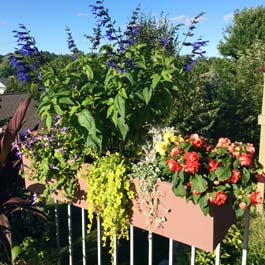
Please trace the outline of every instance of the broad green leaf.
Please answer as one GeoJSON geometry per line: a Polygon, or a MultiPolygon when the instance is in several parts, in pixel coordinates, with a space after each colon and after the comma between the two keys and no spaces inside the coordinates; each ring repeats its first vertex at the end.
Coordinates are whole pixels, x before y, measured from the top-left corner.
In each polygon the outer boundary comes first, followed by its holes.
{"type": "Polygon", "coordinates": [[[143,90],[143,96],[146,104],[147,106],[152,96],[152,92],[153,92],[151,88],[145,87],[143,90]]]}
{"type": "Polygon", "coordinates": [[[199,204],[202,211],[204,215],[207,215],[209,211],[209,208],[207,196],[205,195],[206,196],[202,196],[199,201],[199,204]]]}
{"type": "Polygon", "coordinates": [[[71,107],[69,114],[70,117],[76,113],[79,109],[81,107],[78,105],[74,105],[76,106],[71,107]]]}
{"type": "Polygon", "coordinates": [[[242,182],[244,185],[247,184],[250,178],[250,174],[248,170],[244,167],[242,171],[242,179],[241,177],[242,181],[242,182]]]}
{"type": "Polygon", "coordinates": [[[208,183],[207,182],[202,176],[195,174],[195,175],[192,179],[192,188],[201,193],[205,191],[206,191],[207,187],[208,187],[208,183]]]}
{"type": "Polygon", "coordinates": [[[118,94],[114,99],[114,105],[116,109],[122,118],[126,117],[125,116],[125,101],[123,97],[118,94]]]}
{"type": "Polygon", "coordinates": [[[45,120],[47,128],[51,128],[52,124],[52,117],[49,113],[46,118],[46,122],[45,120]]]}
{"type": "Polygon", "coordinates": [[[57,105],[57,104],[53,106],[56,113],[56,114],[61,115],[63,115],[63,112],[59,105],[57,105]]]}
{"type": "Polygon", "coordinates": [[[119,117],[117,121],[117,124],[122,136],[123,140],[125,140],[127,134],[129,129],[128,125],[126,124],[124,119],[121,117],[119,117]]]}
{"type": "Polygon", "coordinates": [[[231,175],[231,172],[230,168],[226,167],[218,167],[215,171],[216,177],[217,175],[218,180],[223,181],[229,179],[231,175]]]}
{"type": "Polygon", "coordinates": [[[161,75],[160,75],[156,73],[157,74],[153,74],[152,77],[152,85],[151,86],[153,90],[156,88],[161,78],[161,75]]]}
{"type": "Polygon", "coordinates": [[[71,105],[75,105],[75,104],[72,100],[71,98],[67,97],[63,97],[59,99],[59,103],[62,104],[71,105]]]}
{"type": "Polygon", "coordinates": [[[239,165],[239,159],[237,158],[233,163],[233,167],[234,169],[238,169],[239,165]]]}
{"type": "Polygon", "coordinates": [[[12,249],[12,261],[14,262],[18,256],[22,253],[22,250],[20,246],[14,246],[12,249]]]}
{"type": "Polygon", "coordinates": [[[94,76],[93,70],[92,69],[90,65],[86,65],[82,68],[85,70],[88,80],[93,80],[94,76]]]}
{"type": "Polygon", "coordinates": [[[124,76],[128,79],[131,85],[135,85],[133,84],[135,83],[131,74],[127,72],[126,72],[122,75],[124,76]]]}
{"type": "Polygon", "coordinates": [[[146,69],[146,67],[145,62],[140,61],[136,61],[135,64],[135,65],[137,68],[146,69]]]}
{"type": "Polygon", "coordinates": [[[110,81],[113,77],[114,76],[110,73],[112,73],[112,69],[110,68],[107,73],[104,81],[104,84],[105,90],[108,86],[110,81]]]}
{"type": "Polygon", "coordinates": [[[89,110],[85,109],[83,109],[78,115],[78,121],[80,125],[87,129],[88,133],[91,129],[95,128],[95,121],[92,115],[89,110]]]}
{"type": "Polygon", "coordinates": [[[175,195],[181,197],[185,197],[186,193],[186,189],[184,185],[180,183],[177,185],[172,185],[172,190],[175,195]]]}
{"type": "Polygon", "coordinates": [[[71,79],[68,77],[62,82],[64,85],[68,85],[71,79]]]}

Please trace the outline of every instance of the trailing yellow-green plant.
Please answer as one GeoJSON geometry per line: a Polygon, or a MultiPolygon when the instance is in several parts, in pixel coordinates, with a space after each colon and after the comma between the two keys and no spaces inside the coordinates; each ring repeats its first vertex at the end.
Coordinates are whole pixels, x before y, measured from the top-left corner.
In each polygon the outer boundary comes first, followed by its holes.
{"type": "Polygon", "coordinates": [[[130,182],[128,174],[128,166],[125,158],[120,153],[108,153],[104,156],[99,158],[89,167],[87,177],[88,188],[87,192],[88,214],[89,223],[88,226],[88,232],[91,229],[93,220],[95,215],[102,220],[102,236],[103,246],[105,246],[108,238],[110,241],[110,249],[109,253],[112,254],[114,245],[114,236],[116,236],[118,240],[122,238],[128,239],[129,235],[128,226],[129,214],[128,207],[131,200],[134,196],[133,192],[130,188],[130,182]]]}

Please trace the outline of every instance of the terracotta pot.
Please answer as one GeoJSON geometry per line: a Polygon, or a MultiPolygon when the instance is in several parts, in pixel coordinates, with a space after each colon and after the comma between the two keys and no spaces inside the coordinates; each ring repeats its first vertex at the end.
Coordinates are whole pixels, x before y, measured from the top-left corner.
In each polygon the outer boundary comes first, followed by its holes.
{"type": "MultiPolygon", "coordinates": [[[[157,189],[159,202],[157,212],[159,216],[166,219],[158,227],[156,223],[149,223],[146,212],[147,212],[146,203],[139,198],[140,191],[139,180],[135,178],[132,182],[132,187],[135,192],[135,197],[130,208],[130,223],[135,226],[189,245],[208,251],[213,251],[223,238],[229,228],[236,220],[234,212],[231,205],[227,205],[219,206],[211,205],[209,215],[205,216],[198,205],[194,205],[191,201],[187,203],[185,199],[177,197],[174,195],[171,189],[171,183],[165,182],[158,182],[157,189]]],[[[86,196],[87,184],[85,180],[79,178],[78,182],[81,190],[76,191],[72,204],[81,208],[87,209],[86,196]]],[[[44,188],[44,185],[32,180],[25,178],[26,188],[32,191],[39,193],[43,192],[44,188]]],[[[66,202],[63,191],[61,191],[57,194],[52,194],[52,197],[61,201],[66,202]]],[[[30,161],[23,159],[25,171],[30,177],[30,161]]]]}
{"type": "Polygon", "coordinates": [[[130,222],[135,226],[172,239],[208,251],[213,251],[223,238],[229,228],[236,220],[232,205],[227,205],[219,206],[211,205],[209,215],[205,216],[200,209],[199,205],[195,205],[191,202],[186,203],[186,199],[175,196],[171,188],[172,187],[171,183],[165,182],[158,182],[157,188],[159,201],[157,214],[161,217],[164,217],[166,221],[162,222],[159,227],[157,223],[150,224],[147,220],[146,210],[147,211],[146,204],[136,195],[140,193],[139,180],[135,179],[133,183],[136,194],[135,200],[133,202],[130,222]]]}

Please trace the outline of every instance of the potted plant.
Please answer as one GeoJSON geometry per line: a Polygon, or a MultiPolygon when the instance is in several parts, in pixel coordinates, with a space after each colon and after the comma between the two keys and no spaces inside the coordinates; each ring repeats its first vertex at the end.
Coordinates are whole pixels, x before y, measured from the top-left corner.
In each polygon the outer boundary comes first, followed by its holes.
{"type": "Polygon", "coordinates": [[[47,220],[47,216],[35,206],[34,198],[24,192],[24,186],[23,179],[19,173],[22,162],[21,158],[22,158],[17,145],[17,140],[19,137],[19,133],[22,127],[27,110],[31,100],[31,96],[30,96],[20,104],[10,121],[1,129],[0,136],[0,175],[1,179],[0,196],[0,243],[5,251],[9,264],[13,264],[14,257],[12,254],[12,237],[10,224],[10,220],[14,215],[14,214],[23,210],[29,210],[47,220]]]}
{"type": "Polygon", "coordinates": [[[131,218],[134,225],[194,246],[210,251],[214,250],[234,221],[236,216],[241,216],[248,207],[252,207],[261,202],[261,196],[256,190],[257,183],[263,175],[261,166],[254,157],[255,149],[252,144],[247,144],[236,142],[232,142],[227,138],[220,138],[216,144],[197,134],[185,136],[178,134],[171,127],[160,130],[153,130],[153,143],[145,148],[145,154],[140,162],[133,166],[132,178],[137,177],[141,180],[134,181],[136,193],[139,195],[134,202],[134,206],[138,207],[138,211],[134,211],[131,218]],[[150,199],[146,199],[146,194],[149,194],[150,199]]]}

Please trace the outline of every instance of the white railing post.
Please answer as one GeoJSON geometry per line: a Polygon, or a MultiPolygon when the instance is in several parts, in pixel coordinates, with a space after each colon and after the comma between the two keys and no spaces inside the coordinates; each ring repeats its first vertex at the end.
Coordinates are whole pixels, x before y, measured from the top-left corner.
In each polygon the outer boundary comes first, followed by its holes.
{"type": "Polygon", "coordinates": [[[148,236],[148,246],[149,244],[148,253],[148,265],[152,265],[153,264],[152,259],[153,242],[153,237],[152,232],[149,231],[148,236]]]}
{"type": "Polygon", "coordinates": [[[169,265],[173,265],[173,239],[170,238],[169,241],[169,265]]]}
{"type": "Polygon", "coordinates": [[[85,239],[86,235],[86,220],[85,209],[83,208],[81,209],[82,217],[82,255],[83,265],[86,265],[86,237],[85,239]]]}
{"type": "Polygon", "coordinates": [[[69,204],[67,205],[68,221],[68,239],[69,249],[68,247],[69,251],[69,265],[73,265],[73,260],[72,243],[72,219],[71,208],[71,204],[69,204]]]}
{"type": "Polygon", "coordinates": [[[191,246],[191,265],[195,265],[195,260],[196,250],[194,246],[191,246]]]}
{"type": "Polygon", "coordinates": [[[221,248],[221,244],[219,243],[216,248],[215,251],[216,258],[215,261],[215,265],[220,265],[220,254],[221,250],[220,252],[221,248]]]}
{"type": "Polygon", "coordinates": [[[246,265],[247,263],[247,255],[248,245],[249,229],[250,214],[250,210],[248,207],[245,212],[245,219],[244,236],[243,244],[242,261],[242,265],[246,265]]]}
{"type": "Polygon", "coordinates": [[[61,257],[60,240],[59,223],[59,215],[58,204],[58,200],[56,199],[54,199],[55,207],[54,211],[55,215],[55,225],[56,241],[56,245],[58,256],[58,260],[57,264],[60,265],[61,263],[61,257]]]}
{"type": "Polygon", "coordinates": [[[101,265],[101,225],[100,218],[98,215],[97,220],[97,243],[98,259],[98,265],[101,265]]]}
{"type": "Polygon", "coordinates": [[[130,224],[130,265],[134,265],[134,229],[133,225],[130,224]]]}

